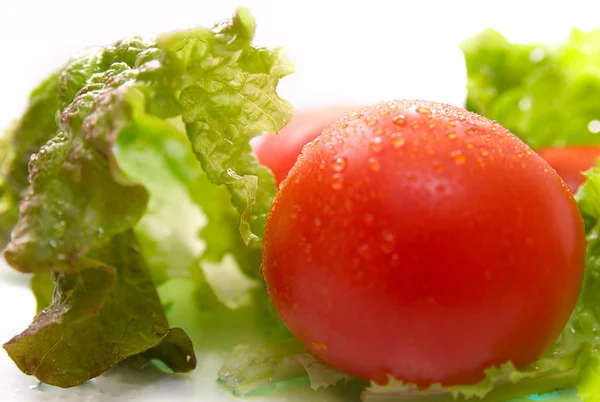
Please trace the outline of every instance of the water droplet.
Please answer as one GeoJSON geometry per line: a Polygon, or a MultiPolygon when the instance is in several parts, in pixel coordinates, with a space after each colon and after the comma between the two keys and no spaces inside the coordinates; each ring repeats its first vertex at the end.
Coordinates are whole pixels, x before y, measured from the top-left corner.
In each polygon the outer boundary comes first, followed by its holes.
{"type": "Polygon", "coordinates": [[[434,149],[430,147],[426,147],[425,149],[425,153],[428,155],[433,155],[435,153],[434,149]]]}
{"type": "Polygon", "coordinates": [[[384,241],[388,242],[392,242],[395,240],[395,236],[393,232],[387,231],[383,231],[382,233],[382,237],[384,241]]]}
{"type": "Polygon", "coordinates": [[[384,129],[380,127],[381,128],[377,128],[374,132],[375,135],[379,136],[384,134],[384,129]]]}
{"type": "Polygon", "coordinates": [[[540,62],[545,59],[546,55],[546,51],[542,48],[538,47],[532,50],[529,54],[529,60],[534,64],[536,64],[540,62]]]}
{"type": "Polygon", "coordinates": [[[337,173],[332,176],[332,178],[333,180],[331,184],[332,189],[337,190],[341,190],[343,187],[343,175],[339,173],[337,173]]]}
{"type": "Polygon", "coordinates": [[[364,243],[359,246],[358,251],[360,255],[365,256],[368,254],[370,248],[368,244],[364,243]]]}
{"type": "Polygon", "coordinates": [[[438,183],[437,185],[436,183],[435,189],[436,191],[441,193],[446,191],[446,186],[444,184],[438,183]]]}
{"type": "Polygon", "coordinates": [[[375,119],[370,119],[367,121],[367,125],[369,126],[373,126],[377,124],[377,120],[375,119]]]}
{"type": "Polygon", "coordinates": [[[458,150],[451,153],[451,157],[455,164],[460,165],[465,163],[466,161],[466,156],[459,150],[458,150]]]}
{"type": "Polygon", "coordinates": [[[403,126],[406,124],[406,120],[404,114],[403,116],[402,114],[397,117],[393,119],[393,123],[397,125],[398,126],[403,126]]]}
{"type": "Polygon", "coordinates": [[[454,132],[449,132],[447,135],[448,138],[451,139],[455,139],[457,138],[457,134],[454,132]]]}
{"type": "Polygon", "coordinates": [[[446,129],[450,130],[453,129],[456,125],[456,121],[454,120],[450,120],[446,126],[446,129]]]}
{"type": "Polygon", "coordinates": [[[324,351],[328,349],[328,346],[324,343],[312,342],[312,345],[314,349],[320,351],[324,351]]]}
{"type": "Polygon", "coordinates": [[[389,110],[383,109],[379,111],[379,113],[381,116],[385,116],[385,115],[389,114],[389,110]]]}
{"type": "Polygon", "coordinates": [[[319,169],[321,170],[325,169],[325,168],[327,164],[325,160],[323,158],[319,163],[319,169]]]}
{"type": "Polygon", "coordinates": [[[433,123],[429,123],[428,127],[431,129],[435,128],[436,126],[436,124],[432,122],[433,123]]]}
{"type": "Polygon", "coordinates": [[[315,218],[314,222],[315,226],[320,227],[321,225],[321,220],[319,218],[315,218]]]}
{"type": "Polygon", "coordinates": [[[484,117],[480,115],[479,114],[476,118],[478,119],[476,120],[483,121],[484,119],[484,117]]]}
{"type": "Polygon", "coordinates": [[[517,152],[516,153],[516,157],[518,158],[522,158],[524,154],[523,152],[519,151],[517,152]]]}
{"type": "Polygon", "coordinates": [[[532,105],[532,100],[530,97],[526,96],[519,101],[519,109],[522,111],[527,111],[531,109],[532,105]]]}
{"type": "Polygon", "coordinates": [[[591,120],[588,125],[588,129],[590,132],[595,134],[600,133],[600,121],[598,120],[591,120]]]}
{"type": "Polygon", "coordinates": [[[489,152],[486,150],[481,150],[480,153],[480,155],[484,157],[489,155],[489,152]]]}
{"type": "Polygon", "coordinates": [[[375,137],[371,143],[370,147],[373,152],[380,152],[383,148],[382,138],[378,136],[379,137],[375,137]]]}
{"type": "Polygon", "coordinates": [[[346,168],[347,164],[347,159],[344,157],[337,157],[334,161],[332,165],[332,169],[337,172],[341,172],[346,168]]]}
{"type": "Polygon", "coordinates": [[[429,108],[423,107],[419,107],[415,110],[419,113],[426,115],[427,117],[431,117],[431,110],[429,108]]]}
{"type": "Polygon", "coordinates": [[[445,167],[444,166],[441,162],[438,161],[434,161],[436,162],[433,162],[433,166],[436,171],[440,172],[444,171],[445,167]]]}
{"type": "Polygon", "coordinates": [[[353,112],[348,116],[349,121],[350,120],[356,120],[363,116],[364,115],[360,112],[355,112],[357,111],[353,112]]]}
{"type": "Polygon", "coordinates": [[[410,172],[405,176],[407,176],[407,180],[412,183],[416,182],[417,180],[417,178],[415,174],[411,172],[410,172]]]}
{"type": "Polygon", "coordinates": [[[399,148],[405,145],[405,141],[404,137],[400,134],[398,133],[391,137],[391,142],[394,148],[399,148]]]}
{"type": "Polygon", "coordinates": [[[381,169],[380,164],[376,157],[370,157],[368,161],[369,169],[374,172],[377,172],[381,169]]]}
{"type": "Polygon", "coordinates": [[[465,131],[466,133],[466,134],[470,135],[474,134],[475,130],[473,128],[469,128],[465,131]]]}

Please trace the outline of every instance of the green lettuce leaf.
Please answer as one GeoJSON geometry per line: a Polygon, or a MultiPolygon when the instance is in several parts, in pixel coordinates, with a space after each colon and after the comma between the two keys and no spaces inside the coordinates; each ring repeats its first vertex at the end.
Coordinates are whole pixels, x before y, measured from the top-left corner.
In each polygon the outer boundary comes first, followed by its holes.
{"type": "Polygon", "coordinates": [[[326,388],[340,382],[347,382],[353,379],[349,375],[333,368],[310,354],[306,350],[300,342],[292,338],[258,348],[253,348],[248,345],[239,345],[232,352],[219,371],[219,382],[231,389],[234,394],[245,397],[265,394],[302,384],[310,384],[312,389],[326,388]]]}
{"type": "Polygon", "coordinates": [[[188,371],[196,366],[192,344],[180,329],[169,329],[155,288],[132,232],[128,231],[114,237],[107,247],[91,254],[86,262],[88,268],[78,273],[55,273],[56,290],[51,305],[39,313],[30,327],[3,346],[24,373],[36,376],[42,382],[63,387],[78,385],[100,374],[125,358],[142,353],[148,360],[159,356],[173,371],[188,371]]]}
{"type": "Polygon", "coordinates": [[[600,129],[600,105],[595,98],[600,89],[600,58],[594,49],[600,48],[600,30],[585,32],[574,29],[568,39],[557,48],[536,44],[511,44],[499,33],[489,29],[463,42],[462,46],[467,66],[468,84],[467,109],[499,122],[534,148],[549,146],[600,144],[600,138],[597,134],[600,129]]]}
{"type": "Polygon", "coordinates": [[[190,84],[181,93],[182,117],[195,153],[212,183],[226,185],[231,195],[231,200],[242,217],[240,228],[243,240],[247,243],[258,242],[263,235],[267,215],[276,193],[273,176],[267,169],[261,166],[251,154],[250,139],[265,132],[276,132],[291,119],[292,109],[289,104],[280,98],[275,91],[279,79],[294,71],[280,50],[273,51],[249,46],[255,30],[255,23],[247,10],[241,9],[231,21],[217,26],[215,34],[208,30],[200,28],[162,36],[159,40],[159,45],[170,50],[170,54],[180,67],[195,64],[194,68],[186,67],[190,84]]]}
{"type": "MultiPolygon", "coordinates": [[[[249,139],[266,131],[276,132],[291,118],[292,108],[275,93],[279,79],[293,71],[281,51],[251,47],[255,24],[248,11],[240,8],[233,19],[218,25],[212,30],[199,28],[162,35],[154,43],[135,38],[125,39],[105,47],[92,49],[71,60],[59,74],[47,80],[57,87],[52,96],[54,107],[37,111],[56,124],[42,134],[34,127],[24,135],[40,135],[41,148],[30,156],[26,184],[14,200],[21,199],[18,218],[5,252],[6,261],[17,270],[34,274],[32,284],[40,311],[29,328],[3,346],[23,371],[49,384],[67,387],[82,383],[121,361],[136,368],[151,360],[160,359],[174,371],[189,371],[196,365],[190,338],[180,329],[169,329],[164,313],[170,304],[161,305],[156,287],[178,277],[195,279],[200,299],[214,307],[217,299],[202,269],[204,261],[219,265],[230,255],[245,275],[258,276],[261,240],[266,217],[276,191],[272,174],[258,163],[250,152],[249,139]],[[217,224],[228,223],[215,233],[217,224]]],[[[8,148],[4,161],[10,161],[14,146],[8,148]]],[[[10,181],[6,174],[0,192],[10,181]]]]}
{"type": "Polygon", "coordinates": [[[43,144],[56,135],[57,129],[56,115],[58,108],[58,72],[50,76],[31,92],[28,106],[20,120],[14,123],[4,135],[0,147],[0,168],[2,179],[0,183],[0,248],[4,248],[10,239],[10,233],[18,218],[18,206],[22,193],[28,186],[28,165],[31,155],[35,154],[43,144]]]}
{"type": "Polygon", "coordinates": [[[54,282],[52,277],[52,273],[45,272],[43,273],[38,273],[32,276],[30,284],[36,301],[36,309],[37,313],[41,312],[44,309],[49,306],[52,302],[55,287],[54,282]]]}

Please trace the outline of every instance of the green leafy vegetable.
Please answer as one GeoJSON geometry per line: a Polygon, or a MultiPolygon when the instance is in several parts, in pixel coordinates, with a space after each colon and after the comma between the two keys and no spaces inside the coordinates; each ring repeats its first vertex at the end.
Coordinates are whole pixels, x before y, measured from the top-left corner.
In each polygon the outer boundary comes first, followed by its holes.
{"type": "Polygon", "coordinates": [[[600,90],[600,59],[596,50],[600,47],[600,30],[589,32],[573,30],[569,38],[560,46],[552,47],[536,44],[511,44],[499,33],[489,29],[463,42],[462,47],[466,60],[468,76],[468,87],[467,108],[499,122],[533,147],[585,144],[600,144],[600,138],[593,122],[600,120],[600,103],[595,99],[600,90]]]}
{"type": "Polygon", "coordinates": [[[123,361],[136,368],[153,359],[161,360],[173,371],[186,372],[196,365],[192,343],[183,330],[169,328],[156,287],[178,276],[196,281],[202,303],[218,303],[202,270],[203,261],[219,264],[229,255],[246,275],[257,276],[260,263],[260,238],[276,190],[271,173],[258,164],[250,152],[249,139],[266,131],[276,132],[291,118],[292,108],[275,93],[279,79],[293,71],[281,51],[251,47],[256,24],[247,10],[240,8],[233,18],[211,29],[199,28],[162,35],[154,43],[132,38],[88,51],[70,61],[62,70],[47,79],[32,95],[30,105],[23,118],[9,131],[1,160],[3,180],[0,184],[0,234],[15,224],[4,255],[9,264],[20,271],[34,273],[32,285],[40,311],[29,328],[3,346],[23,371],[49,384],[65,387],[80,384],[123,361]],[[15,206],[20,199],[18,221],[15,206]]]}
{"type": "Polygon", "coordinates": [[[31,93],[28,107],[21,119],[14,124],[3,137],[0,149],[1,157],[0,163],[2,176],[0,183],[0,248],[4,247],[10,239],[10,232],[18,219],[18,205],[22,192],[28,187],[28,165],[31,155],[37,152],[41,146],[56,134],[57,128],[56,115],[58,108],[58,73],[50,76],[31,93]]]}
{"type": "Polygon", "coordinates": [[[100,374],[125,358],[143,353],[140,358],[161,358],[174,371],[188,371],[194,368],[196,363],[191,342],[180,329],[169,329],[155,288],[131,230],[114,237],[107,247],[91,254],[87,269],[74,274],[66,273],[55,273],[56,289],[52,304],[41,312],[29,328],[3,346],[24,373],[36,376],[41,382],[66,387],[78,385],[100,374]]]}
{"type": "Polygon", "coordinates": [[[302,344],[294,339],[289,339],[261,348],[251,348],[247,345],[237,346],[219,371],[219,381],[233,390],[234,394],[242,396],[250,396],[268,393],[273,391],[308,382],[313,389],[326,388],[339,382],[352,380],[350,376],[331,367],[308,353],[302,344]]]}

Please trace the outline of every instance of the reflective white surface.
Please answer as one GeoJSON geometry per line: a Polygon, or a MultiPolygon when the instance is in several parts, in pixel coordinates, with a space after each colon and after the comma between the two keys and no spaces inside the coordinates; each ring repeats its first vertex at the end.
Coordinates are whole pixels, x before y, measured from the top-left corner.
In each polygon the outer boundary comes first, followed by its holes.
{"type": "MultiPolygon", "coordinates": [[[[466,79],[462,56],[458,46],[459,42],[487,26],[497,29],[513,40],[555,42],[565,37],[572,25],[586,30],[599,24],[595,1],[574,1],[553,5],[540,1],[353,1],[330,0],[310,1],[193,0],[145,1],[105,0],[96,2],[56,0],[50,1],[4,1],[0,6],[0,128],[5,127],[24,107],[30,89],[48,73],[66,61],[68,57],[88,46],[107,44],[121,37],[136,34],[152,37],[166,30],[185,28],[198,24],[209,25],[230,15],[238,3],[248,6],[258,21],[256,45],[284,46],[297,67],[297,73],[283,80],[280,93],[298,107],[308,107],[339,102],[363,104],[398,98],[421,98],[462,104],[466,79]]],[[[216,373],[226,353],[204,353],[199,356],[198,368],[190,375],[166,375],[151,369],[136,373],[124,370],[114,370],[81,387],[65,390],[39,385],[36,380],[21,373],[2,350],[0,354],[0,401],[22,402],[55,401],[196,401],[239,401],[215,382],[216,373]]],[[[0,344],[27,327],[34,313],[34,301],[28,289],[28,279],[1,265],[0,270],[0,344]]],[[[306,389],[293,391],[293,396],[282,393],[266,398],[251,398],[257,401],[348,401],[347,397],[306,389]]]]}

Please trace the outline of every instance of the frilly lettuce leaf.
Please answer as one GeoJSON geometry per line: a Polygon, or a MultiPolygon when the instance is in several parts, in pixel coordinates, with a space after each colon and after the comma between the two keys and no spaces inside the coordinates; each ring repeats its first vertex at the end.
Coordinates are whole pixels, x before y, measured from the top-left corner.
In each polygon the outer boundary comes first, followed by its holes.
{"type": "Polygon", "coordinates": [[[0,170],[1,174],[0,187],[0,248],[4,248],[10,239],[10,233],[18,218],[18,206],[22,193],[28,186],[28,165],[31,155],[37,152],[43,144],[56,135],[57,129],[56,115],[58,108],[58,86],[57,81],[58,73],[54,73],[35,88],[31,93],[28,106],[22,117],[11,126],[2,138],[0,146],[0,170]]]}
{"type": "Polygon", "coordinates": [[[462,45],[468,71],[468,84],[467,109],[499,122],[534,148],[548,146],[600,144],[599,127],[600,105],[595,98],[600,89],[600,59],[596,50],[600,47],[600,30],[585,32],[574,29],[568,39],[557,48],[536,44],[511,44],[499,33],[489,29],[465,41],[462,45]]]}
{"type": "Polygon", "coordinates": [[[232,390],[234,394],[245,397],[265,394],[300,384],[309,383],[312,389],[326,388],[340,382],[346,382],[351,380],[350,376],[330,366],[308,353],[302,344],[292,338],[259,348],[252,348],[248,345],[239,345],[232,352],[219,371],[219,382],[232,390]]]}
{"type": "Polygon", "coordinates": [[[195,153],[212,183],[226,185],[231,195],[232,202],[241,215],[240,230],[245,243],[258,242],[263,235],[267,215],[276,192],[273,175],[251,155],[250,139],[267,131],[277,131],[291,119],[292,114],[290,105],[279,97],[275,90],[280,79],[293,71],[290,64],[279,49],[273,51],[249,46],[255,30],[255,23],[247,10],[241,9],[231,21],[215,26],[215,33],[202,28],[162,36],[159,40],[159,45],[170,50],[170,54],[180,68],[185,68],[188,75],[189,85],[181,91],[182,118],[195,153]],[[193,68],[183,67],[193,63],[193,68]],[[266,182],[262,186],[257,182],[266,182]]]}
{"type": "MultiPolygon", "coordinates": [[[[23,136],[36,136],[40,149],[32,145],[28,181],[13,200],[21,199],[18,218],[5,252],[6,262],[19,271],[35,273],[31,283],[41,310],[29,328],[3,346],[23,371],[50,384],[65,387],[80,384],[123,360],[135,368],[152,359],[160,359],[174,371],[190,371],[196,364],[190,339],[182,330],[169,328],[155,287],[174,277],[192,277],[203,291],[209,289],[200,267],[203,261],[218,263],[230,254],[245,273],[258,277],[260,246],[264,223],[276,191],[272,174],[257,163],[250,151],[249,140],[263,131],[277,131],[291,118],[292,108],[275,93],[279,79],[293,71],[281,51],[251,47],[255,24],[247,9],[239,9],[233,19],[218,25],[212,30],[199,28],[162,35],[154,43],[135,38],[122,40],[105,47],[92,49],[75,58],[48,81],[57,88],[47,98],[49,107],[35,112],[56,123],[38,129],[29,123],[23,136]],[[215,237],[216,223],[228,222],[215,237]]],[[[2,170],[28,175],[13,162],[24,153],[13,145],[7,147],[2,170]]],[[[5,175],[0,189],[6,189],[12,176],[5,175]]],[[[211,291],[199,296],[212,302],[215,298],[211,291]]],[[[0,213],[5,192],[0,194],[0,213]]],[[[16,216],[12,207],[5,209],[16,216]]]]}
{"type": "Polygon", "coordinates": [[[131,230],[113,237],[107,246],[91,254],[86,262],[88,268],[78,273],[54,273],[56,287],[52,304],[40,312],[29,328],[5,344],[4,348],[23,372],[36,376],[41,382],[66,387],[78,385],[100,374],[117,363],[131,356],[139,355],[138,359],[160,358],[174,371],[190,371],[196,364],[192,343],[182,330],[169,328],[153,283],[131,230]],[[163,353],[166,348],[170,353],[163,353]]]}

